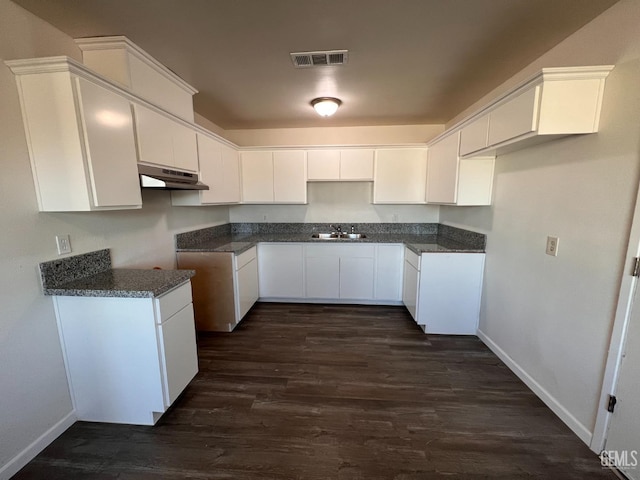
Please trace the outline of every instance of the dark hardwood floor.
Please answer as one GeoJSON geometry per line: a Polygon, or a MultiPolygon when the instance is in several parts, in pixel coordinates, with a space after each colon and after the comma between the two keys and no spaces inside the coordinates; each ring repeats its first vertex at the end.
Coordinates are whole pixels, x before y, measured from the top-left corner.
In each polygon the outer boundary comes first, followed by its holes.
{"type": "Polygon", "coordinates": [[[78,422],[13,478],[18,479],[236,479],[259,480],[318,479],[326,480],[427,479],[616,479],[575,435],[475,337],[425,336],[402,307],[336,306],[281,304],[258,304],[232,334],[207,334],[199,337],[200,373],[155,427],[146,427],[78,422]]]}

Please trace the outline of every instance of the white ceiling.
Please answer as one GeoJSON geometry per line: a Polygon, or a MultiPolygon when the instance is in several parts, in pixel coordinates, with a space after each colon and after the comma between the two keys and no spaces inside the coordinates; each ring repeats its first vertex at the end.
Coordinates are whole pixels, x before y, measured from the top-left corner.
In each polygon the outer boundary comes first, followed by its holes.
{"type": "Polygon", "coordinates": [[[326,126],[444,123],[616,2],[618,0],[13,0],[72,37],[125,35],[199,90],[194,100],[195,110],[224,129],[326,126]],[[295,70],[289,52],[349,49],[348,65],[295,70]],[[314,113],[309,102],[317,96],[336,96],[344,102],[336,116],[324,120],[314,113]]]}

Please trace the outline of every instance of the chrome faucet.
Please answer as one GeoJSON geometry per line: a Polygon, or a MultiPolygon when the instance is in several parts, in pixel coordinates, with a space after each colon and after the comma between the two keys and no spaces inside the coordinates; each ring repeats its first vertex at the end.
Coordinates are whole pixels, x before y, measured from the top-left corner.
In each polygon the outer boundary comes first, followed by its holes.
{"type": "Polygon", "coordinates": [[[350,233],[353,234],[355,234],[355,226],[353,225],[351,225],[350,229],[350,233]]]}
{"type": "Polygon", "coordinates": [[[339,225],[335,226],[331,224],[330,223],[330,227],[331,229],[335,229],[335,231],[332,230],[331,234],[332,233],[336,233],[341,234],[342,232],[342,227],[339,225]]]}

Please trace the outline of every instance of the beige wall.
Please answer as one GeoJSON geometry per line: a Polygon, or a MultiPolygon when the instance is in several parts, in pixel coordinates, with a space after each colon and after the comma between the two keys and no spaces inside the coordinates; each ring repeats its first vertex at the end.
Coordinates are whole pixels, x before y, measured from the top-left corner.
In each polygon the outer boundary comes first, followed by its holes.
{"type": "Polygon", "coordinates": [[[136,211],[81,213],[38,213],[15,80],[2,60],[54,55],[68,55],[80,61],[81,56],[72,39],[7,0],[0,0],[0,167],[0,223],[4,227],[0,239],[0,475],[4,479],[14,464],[6,464],[70,413],[72,409],[51,298],[42,295],[37,264],[57,257],[54,238],[56,234],[69,233],[74,254],[111,247],[114,266],[175,268],[174,233],[228,222],[227,207],[187,208],[170,208],[168,192],[151,191],[143,194],[144,208],[136,211]]]}
{"type": "Polygon", "coordinates": [[[497,157],[493,207],[484,209],[441,207],[440,222],[486,232],[488,236],[485,278],[480,329],[545,396],[547,400],[587,443],[593,430],[608,346],[640,172],[640,11],[640,1],[623,0],[557,46],[495,91],[493,96],[545,66],[616,64],[607,81],[599,133],[562,139],[497,157]],[[560,237],[558,254],[556,258],[544,255],[547,234],[560,237]]]}

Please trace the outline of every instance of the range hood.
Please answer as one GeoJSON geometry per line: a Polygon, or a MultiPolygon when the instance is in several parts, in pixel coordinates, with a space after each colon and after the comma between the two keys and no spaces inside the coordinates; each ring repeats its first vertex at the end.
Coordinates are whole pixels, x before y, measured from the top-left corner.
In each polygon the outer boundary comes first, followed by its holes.
{"type": "Polygon", "coordinates": [[[142,188],[150,188],[170,190],[209,190],[209,186],[199,182],[198,174],[175,170],[164,167],[160,167],[138,164],[138,172],[140,176],[140,184],[142,188]]]}

